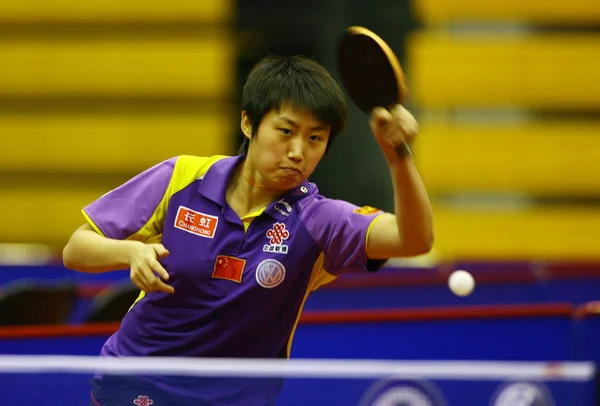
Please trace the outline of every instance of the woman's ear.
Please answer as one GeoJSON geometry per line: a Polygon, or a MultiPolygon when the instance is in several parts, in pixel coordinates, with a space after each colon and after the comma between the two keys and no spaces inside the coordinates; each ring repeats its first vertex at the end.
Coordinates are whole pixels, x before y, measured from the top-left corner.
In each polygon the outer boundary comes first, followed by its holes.
{"type": "Polygon", "coordinates": [[[241,116],[241,122],[240,126],[243,133],[248,139],[251,139],[252,133],[252,124],[250,120],[245,111],[242,111],[241,116]]]}

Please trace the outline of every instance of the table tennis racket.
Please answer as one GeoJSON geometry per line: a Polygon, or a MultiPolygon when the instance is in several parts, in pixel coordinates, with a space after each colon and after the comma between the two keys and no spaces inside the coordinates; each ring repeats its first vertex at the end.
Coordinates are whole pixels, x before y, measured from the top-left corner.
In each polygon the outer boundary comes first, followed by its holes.
{"type": "MultiPolygon", "coordinates": [[[[389,109],[398,104],[404,103],[407,90],[405,76],[397,57],[390,47],[377,35],[364,27],[352,26],[345,30],[338,45],[337,66],[344,86],[349,96],[359,109],[369,115],[374,107],[383,107],[389,109]]],[[[407,144],[397,147],[396,151],[400,156],[412,155],[412,152],[407,144]]]]}

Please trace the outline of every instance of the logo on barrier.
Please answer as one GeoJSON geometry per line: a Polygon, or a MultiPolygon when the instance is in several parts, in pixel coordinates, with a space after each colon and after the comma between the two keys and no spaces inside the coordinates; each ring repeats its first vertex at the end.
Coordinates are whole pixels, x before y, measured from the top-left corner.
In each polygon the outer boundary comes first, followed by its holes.
{"type": "Polygon", "coordinates": [[[490,406],[555,406],[555,403],[548,389],[540,383],[522,382],[516,382],[502,385],[493,397],[490,406]]]}
{"type": "Polygon", "coordinates": [[[431,382],[406,380],[389,380],[373,384],[367,391],[361,400],[360,406],[443,406],[447,405],[440,392],[431,382]]]}

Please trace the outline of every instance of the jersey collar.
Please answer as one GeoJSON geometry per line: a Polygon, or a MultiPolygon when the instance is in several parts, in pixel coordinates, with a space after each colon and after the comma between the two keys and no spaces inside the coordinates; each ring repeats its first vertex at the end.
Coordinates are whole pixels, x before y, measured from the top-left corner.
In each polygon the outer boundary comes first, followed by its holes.
{"type": "MultiPolygon", "coordinates": [[[[226,205],[226,194],[228,181],[234,170],[245,158],[242,154],[237,156],[224,158],[214,163],[205,174],[199,186],[198,190],[200,194],[223,207],[226,205]]],[[[269,205],[264,212],[279,219],[287,218],[293,212],[293,207],[295,202],[307,196],[318,192],[316,185],[315,185],[306,180],[301,185],[284,193],[281,197],[269,205]]]]}
{"type": "Polygon", "coordinates": [[[301,185],[294,189],[288,191],[269,205],[263,212],[278,220],[283,221],[291,216],[298,200],[317,192],[317,186],[305,180],[301,185]]]}
{"type": "Polygon", "coordinates": [[[223,207],[226,205],[226,194],[228,181],[234,169],[245,158],[242,154],[237,156],[224,158],[214,163],[208,170],[200,183],[198,190],[200,194],[223,207]]]}

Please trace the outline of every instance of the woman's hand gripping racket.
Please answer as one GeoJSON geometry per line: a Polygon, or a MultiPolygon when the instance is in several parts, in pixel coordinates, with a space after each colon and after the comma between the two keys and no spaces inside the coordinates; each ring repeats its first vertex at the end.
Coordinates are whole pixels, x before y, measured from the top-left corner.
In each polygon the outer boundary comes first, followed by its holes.
{"type": "Polygon", "coordinates": [[[397,57],[388,45],[378,36],[364,27],[353,26],[347,29],[342,37],[338,47],[338,67],[344,87],[352,100],[361,110],[371,116],[371,128],[377,140],[386,143],[395,150],[396,156],[403,157],[413,154],[408,145],[417,132],[417,123],[413,116],[402,106],[407,91],[405,77],[397,57]]]}

